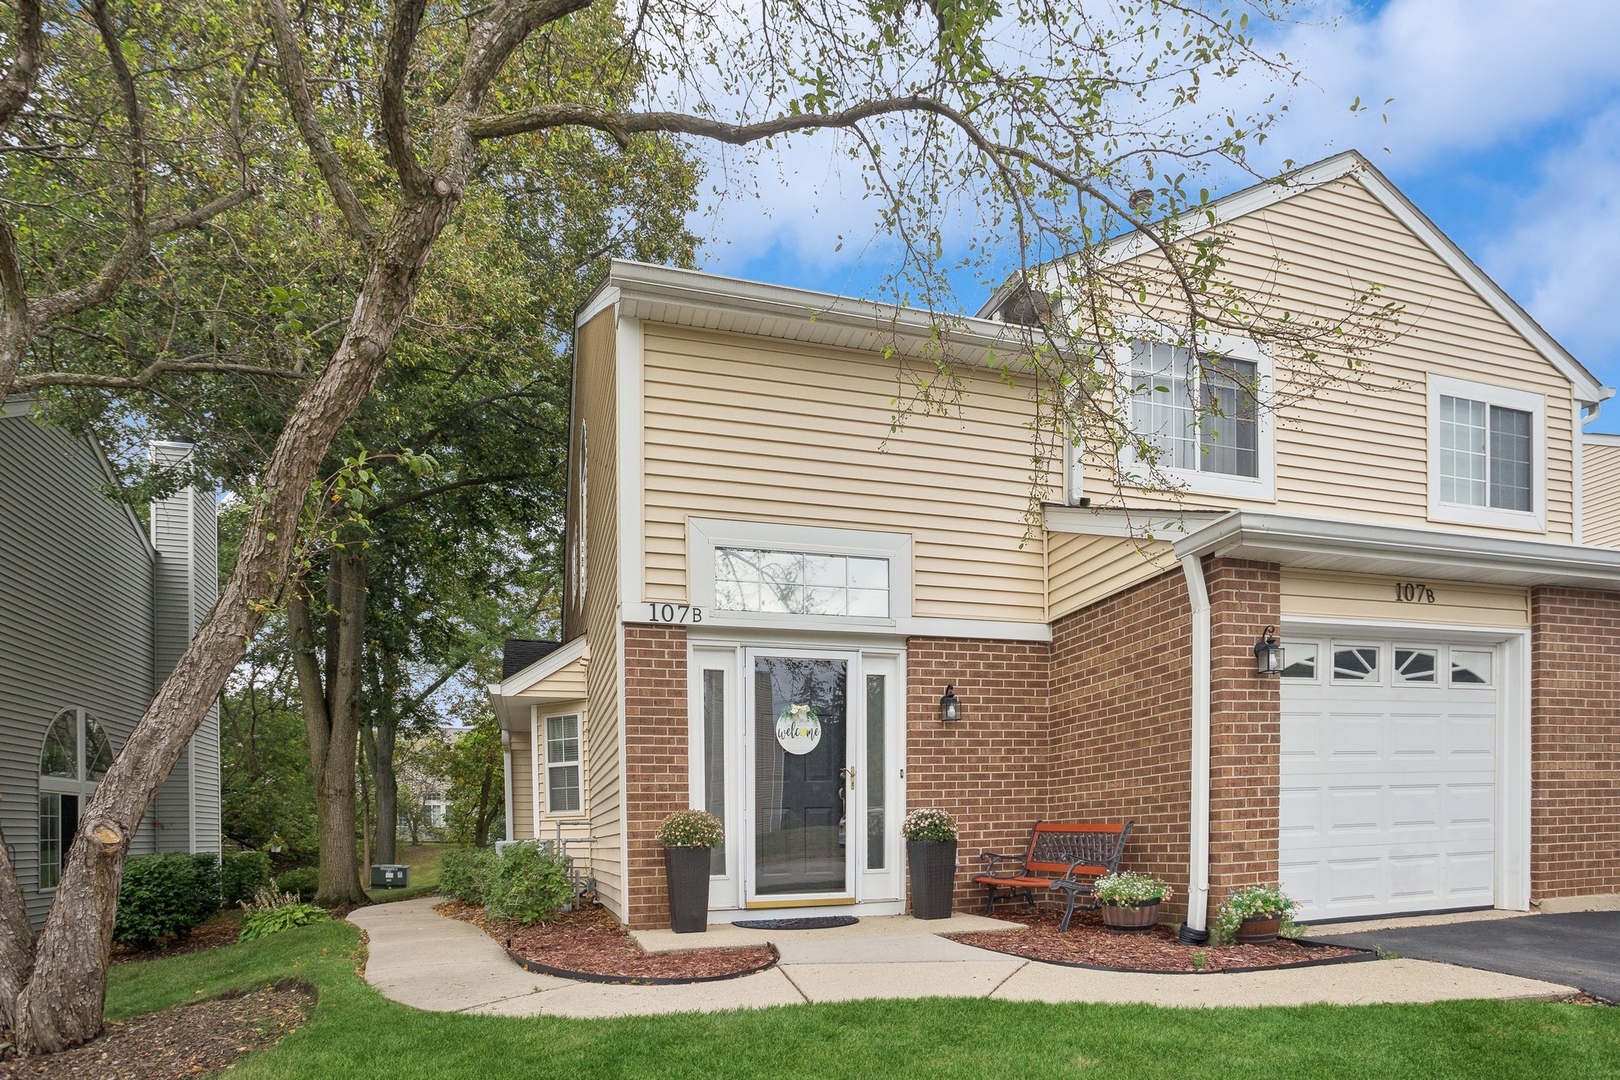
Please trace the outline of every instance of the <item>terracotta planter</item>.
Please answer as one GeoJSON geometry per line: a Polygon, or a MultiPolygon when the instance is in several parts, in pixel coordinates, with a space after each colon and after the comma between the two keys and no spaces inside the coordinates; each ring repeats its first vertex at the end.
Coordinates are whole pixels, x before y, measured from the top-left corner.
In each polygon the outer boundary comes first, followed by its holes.
{"type": "Polygon", "coordinates": [[[1238,944],[1261,944],[1275,942],[1282,922],[1279,914],[1274,916],[1260,916],[1244,919],[1236,931],[1235,937],[1238,944]]]}
{"type": "Polygon", "coordinates": [[[1121,933],[1148,933],[1156,924],[1160,900],[1135,906],[1128,906],[1105,903],[1099,906],[1105,927],[1111,931],[1121,933]]]}
{"type": "Polygon", "coordinates": [[[950,919],[956,864],[957,841],[924,841],[907,841],[907,855],[910,871],[911,912],[914,918],[931,920],[950,919]]]}
{"type": "Polygon", "coordinates": [[[665,855],[672,930],[676,933],[706,932],[709,900],[711,849],[707,847],[683,847],[665,846],[665,855]]]}

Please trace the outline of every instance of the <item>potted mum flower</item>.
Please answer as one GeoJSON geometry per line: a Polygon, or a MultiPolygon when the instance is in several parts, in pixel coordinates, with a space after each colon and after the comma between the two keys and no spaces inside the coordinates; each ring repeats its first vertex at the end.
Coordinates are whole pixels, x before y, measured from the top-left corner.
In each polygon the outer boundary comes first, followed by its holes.
{"type": "Polygon", "coordinates": [[[910,811],[902,823],[902,834],[907,842],[907,857],[910,870],[912,916],[918,919],[948,919],[951,915],[956,863],[957,832],[955,823],[950,814],[942,809],[927,808],[910,811]]]}
{"type": "Polygon", "coordinates": [[[1172,897],[1174,892],[1170,886],[1148,875],[1134,872],[1108,874],[1098,879],[1093,886],[1095,898],[1099,905],[1104,924],[1109,930],[1124,933],[1145,933],[1151,931],[1156,922],[1160,903],[1172,897]]]}
{"type": "Polygon", "coordinates": [[[664,845],[672,930],[676,933],[705,932],[707,927],[711,858],[711,849],[723,841],[723,824],[713,815],[701,810],[686,810],[674,813],[665,819],[658,832],[658,841],[664,845]]]}
{"type": "Polygon", "coordinates": [[[1235,940],[1237,944],[1261,944],[1275,941],[1280,932],[1286,933],[1292,929],[1291,914],[1298,903],[1284,895],[1277,885],[1244,887],[1232,893],[1218,911],[1215,930],[1221,941],[1235,940]]]}

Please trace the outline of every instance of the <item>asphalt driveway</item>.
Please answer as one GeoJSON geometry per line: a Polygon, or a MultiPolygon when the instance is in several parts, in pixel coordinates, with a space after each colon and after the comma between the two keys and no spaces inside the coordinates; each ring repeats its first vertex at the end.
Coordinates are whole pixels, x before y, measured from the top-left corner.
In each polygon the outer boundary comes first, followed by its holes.
{"type": "Polygon", "coordinates": [[[1310,935],[1312,939],[1369,949],[1376,946],[1405,958],[1430,960],[1528,977],[1580,988],[1585,992],[1612,1002],[1620,1002],[1620,911],[1570,913],[1334,935],[1330,926],[1310,935]]]}

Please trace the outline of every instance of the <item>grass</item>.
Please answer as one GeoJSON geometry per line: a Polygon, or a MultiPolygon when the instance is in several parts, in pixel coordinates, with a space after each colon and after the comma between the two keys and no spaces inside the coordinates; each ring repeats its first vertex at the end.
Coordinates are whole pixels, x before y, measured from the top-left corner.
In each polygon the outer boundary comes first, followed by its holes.
{"type": "Polygon", "coordinates": [[[108,1018],[122,1018],[292,976],[313,983],[320,995],[311,1021],[273,1048],[247,1056],[234,1071],[236,1077],[428,1080],[538,1075],[616,1077],[998,1077],[1175,1078],[1200,1077],[1285,1078],[1492,1077],[1575,1078],[1620,1076],[1620,1009],[1529,1003],[1467,1002],[1436,1005],[1183,1010],[1130,1006],[1020,1004],[982,1000],[873,1001],[726,1013],[587,1021],[501,1018],[421,1012],[386,1001],[358,977],[363,955],[355,927],[335,920],[203,953],[121,965],[112,969],[107,1001],[108,1018]]]}
{"type": "Polygon", "coordinates": [[[396,856],[401,864],[410,867],[409,877],[410,887],[397,889],[367,889],[367,895],[375,902],[390,902],[416,898],[436,892],[443,853],[457,845],[438,843],[427,843],[419,845],[401,844],[396,848],[396,856]]]}

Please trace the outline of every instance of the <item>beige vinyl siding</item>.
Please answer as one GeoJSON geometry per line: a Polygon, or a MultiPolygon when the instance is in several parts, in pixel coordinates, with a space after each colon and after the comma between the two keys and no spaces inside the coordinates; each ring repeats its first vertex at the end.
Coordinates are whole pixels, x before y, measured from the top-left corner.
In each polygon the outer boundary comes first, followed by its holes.
{"type": "Polygon", "coordinates": [[[519,840],[534,838],[532,748],[530,733],[527,724],[513,727],[510,733],[512,808],[512,837],[519,840]]]}
{"type": "Polygon", "coordinates": [[[960,409],[947,416],[912,415],[891,434],[901,364],[874,355],[647,324],[644,329],[645,586],[648,599],[686,600],[686,518],[694,516],[906,533],[913,537],[914,615],[1028,621],[1044,619],[1044,538],[1027,530],[1033,455],[1028,423],[1033,407],[1029,388],[980,369],[957,369],[965,390],[960,409]]]}
{"type": "MultiPolygon", "coordinates": [[[[1346,178],[1238,219],[1222,229],[1228,237],[1223,274],[1270,310],[1325,320],[1342,314],[1355,292],[1374,282],[1383,286],[1382,298],[1404,305],[1398,338],[1369,355],[1363,386],[1341,384],[1285,409],[1276,424],[1276,502],[1188,495],[1185,506],[1263,508],[1285,513],[1428,527],[1427,373],[1544,394],[1546,399],[1546,540],[1569,541],[1573,526],[1573,406],[1569,381],[1357,181],[1346,178]]],[[[1522,531],[1434,522],[1444,531],[1526,536],[1522,531]]],[[[1279,372],[1280,386],[1290,388],[1284,372],[1279,372]]]]}
{"type": "Polygon", "coordinates": [[[595,839],[589,861],[601,902],[617,917],[624,918],[622,779],[619,770],[621,704],[619,698],[620,635],[618,616],[618,573],[616,371],[615,310],[607,309],[578,331],[575,400],[576,424],[586,424],[586,482],[585,503],[587,554],[583,606],[590,659],[586,669],[588,707],[585,740],[584,798],[595,839]]]}
{"type": "Polygon", "coordinates": [[[1170,545],[1163,542],[1145,542],[1124,538],[1052,533],[1048,535],[1049,561],[1049,619],[1055,620],[1122,590],[1178,567],[1170,545]]]}
{"type": "Polygon", "coordinates": [[[1395,591],[1396,580],[1411,580],[1380,576],[1346,574],[1286,568],[1281,570],[1281,611],[1284,619],[1310,617],[1346,618],[1391,623],[1430,623],[1518,628],[1530,626],[1528,589],[1437,580],[1423,582],[1435,595],[1434,603],[1397,601],[1395,591]]]}
{"type": "Polygon", "coordinates": [[[1583,543],[1620,548],[1620,446],[1589,443],[1583,446],[1583,543]]]}
{"type": "Polygon", "coordinates": [[[583,657],[566,665],[542,679],[524,688],[521,693],[512,695],[512,701],[531,701],[549,709],[549,705],[543,703],[582,700],[587,697],[587,660],[583,657]]]}

